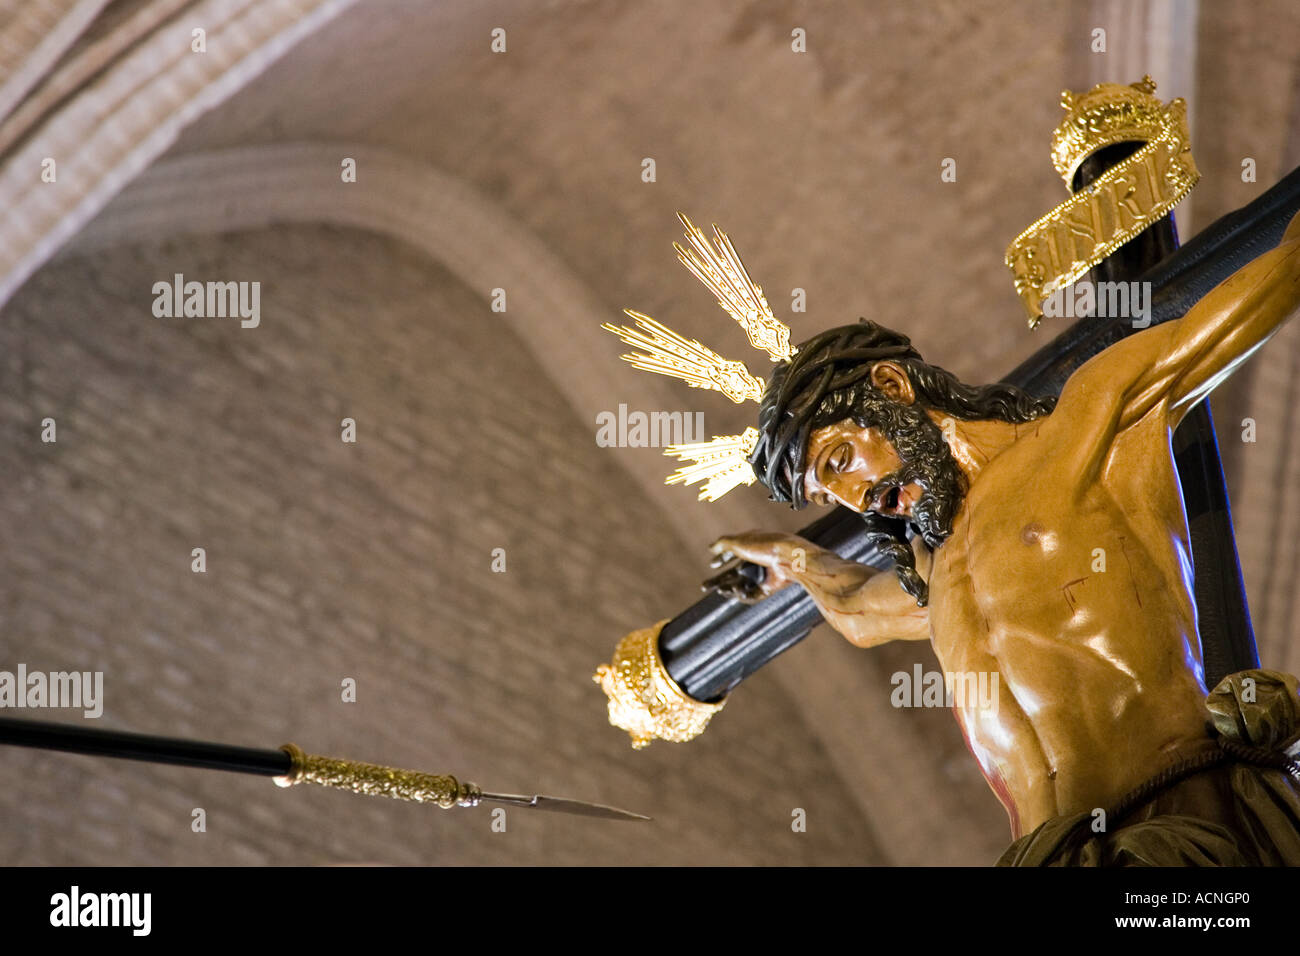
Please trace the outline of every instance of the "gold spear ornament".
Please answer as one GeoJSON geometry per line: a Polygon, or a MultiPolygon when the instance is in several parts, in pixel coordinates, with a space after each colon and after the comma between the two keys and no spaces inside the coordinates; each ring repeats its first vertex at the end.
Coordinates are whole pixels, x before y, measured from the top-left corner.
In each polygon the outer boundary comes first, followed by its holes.
{"type": "Polygon", "coordinates": [[[291,768],[288,774],[275,777],[273,782],[282,787],[309,783],[371,796],[381,796],[420,803],[433,803],[442,808],[477,806],[482,801],[610,819],[648,821],[650,817],[622,809],[594,803],[544,795],[516,795],[484,792],[475,783],[459,781],[455,776],[433,774],[329,757],[306,754],[291,742],[279,748],[290,755],[291,768]]]}

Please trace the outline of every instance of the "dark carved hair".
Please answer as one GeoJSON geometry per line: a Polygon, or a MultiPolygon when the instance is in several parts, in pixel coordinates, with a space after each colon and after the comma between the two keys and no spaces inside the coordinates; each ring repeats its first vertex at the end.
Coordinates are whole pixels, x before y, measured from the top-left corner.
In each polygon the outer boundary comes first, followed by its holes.
{"type": "Polygon", "coordinates": [[[795,357],[777,367],[760,402],[758,442],[749,460],[772,500],[790,502],[795,509],[804,507],[803,483],[806,452],[811,431],[851,417],[863,428],[888,423],[897,404],[871,384],[870,375],[875,362],[894,361],[906,371],[920,405],[966,420],[994,419],[1021,424],[1052,412],[1056,398],[1035,398],[1016,386],[1004,383],[969,387],[944,369],[925,363],[907,337],[862,318],[857,324],[831,328],[799,346],[795,357]]]}

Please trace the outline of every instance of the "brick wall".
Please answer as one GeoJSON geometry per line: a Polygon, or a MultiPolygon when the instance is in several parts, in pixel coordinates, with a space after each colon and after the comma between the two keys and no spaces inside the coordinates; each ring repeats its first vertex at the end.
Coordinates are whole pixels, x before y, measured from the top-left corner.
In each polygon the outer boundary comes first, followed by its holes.
{"type": "Polygon", "coordinates": [[[456,774],[504,791],[538,790],[623,805],[657,817],[647,826],[510,810],[505,833],[492,833],[488,810],[441,810],[309,789],[278,791],[266,779],[2,748],[0,860],[10,864],[625,863],[871,863],[881,859],[872,835],[821,751],[788,744],[783,731],[800,718],[778,686],[765,674],[688,748],[657,744],[638,754],[602,719],[603,697],[589,677],[619,634],[690,600],[698,577],[633,488],[483,300],[412,250],[365,233],[314,228],[279,229],[118,250],[63,262],[41,271],[0,315],[0,607],[0,669],[103,670],[106,705],[99,722],[68,711],[18,714],[269,747],[291,739],[311,751],[456,774]],[[261,281],[261,327],[243,330],[236,319],[155,319],[151,286],[178,271],[190,279],[261,281]],[[341,418],[357,420],[357,444],[340,441],[341,418]],[[57,420],[57,443],[40,442],[40,420],[57,420]],[[191,548],[206,548],[207,573],[191,572],[191,548]],[[808,811],[807,833],[790,831],[793,807],[808,811]],[[207,810],[207,833],[191,832],[192,808],[207,810]],[[491,572],[491,548],[506,549],[507,572],[491,572]],[[341,701],[343,678],[357,680],[357,702],[341,701]]]}

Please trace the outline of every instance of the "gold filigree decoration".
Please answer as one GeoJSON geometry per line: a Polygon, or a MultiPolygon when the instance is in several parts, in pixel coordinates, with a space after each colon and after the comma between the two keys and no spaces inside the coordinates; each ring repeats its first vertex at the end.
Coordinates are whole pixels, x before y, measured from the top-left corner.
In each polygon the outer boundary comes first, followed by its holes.
{"type": "Polygon", "coordinates": [[[1068,113],[1054,132],[1051,145],[1052,162],[1067,186],[1071,186],[1078,167],[1092,154],[1103,147],[1126,141],[1149,143],[1162,132],[1168,122],[1167,109],[1155,96],[1156,84],[1148,74],[1143,79],[1130,85],[1100,83],[1085,93],[1077,94],[1069,90],[1061,91],[1061,105],[1068,113]]]}
{"type": "Polygon", "coordinates": [[[634,631],[623,638],[617,646],[611,664],[601,664],[593,677],[608,696],[609,723],[631,734],[633,749],[642,749],[655,739],[677,742],[686,742],[702,733],[712,716],[722,709],[726,700],[712,704],[699,701],[685,694],[668,673],[659,656],[658,639],[665,620],[650,627],[634,631]]]}
{"type": "Polygon", "coordinates": [[[701,481],[705,482],[698,499],[714,502],[738,485],[752,485],[756,477],[748,458],[756,445],[759,435],[757,429],[749,426],[741,435],[715,436],[712,441],[667,446],[664,453],[685,461],[690,460],[696,463],[676,469],[666,480],[667,484],[682,483],[690,485],[701,481]]]}
{"type": "Polygon", "coordinates": [[[680,211],[678,217],[686,230],[686,237],[693,249],[687,250],[678,243],[673,244],[679,259],[692,273],[714,293],[720,306],[742,326],[754,348],[767,351],[773,361],[787,360],[796,352],[789,344],[790,328],[775,318],[759,286],[749,276],[727,235],[717,225],[713,225],[714,243],[710,244],[707,236],[680,211]]]}
{"type": "Polygon", "coordinates": [[[1147,78],[1129,87],[1103,83],[1077,99],[1067,91],[1062,101],[1073,111],[1057,130],[1052,159],[1069,182],[1080,162],[1097,149],[1120,141],[1146,141],[1145,146],[1029,226],[1008,247],[1003,260],[1013,273],[1016,292],[1025,307],[1030,328],[1039,325],[1043,300],[1076,281],[1113,252],[1168,213],[1194,187],[1200,175],[1191,154],[1185,102],[1178,98],[1163,106],[1152,94],[1156,86],[1147,78]]]}
{"type": "Polygon", "coordinates": [[[639,369],[682,379],[691,387],[719,391],[738,405],[746,401],[760,401],[765,382],[752,375],[742,362],[727,360],[698,341],[685,338],[648,316],[632,310],[624,310],[641,330],[605,323],[600,327],[619,336],[625,343],[644,350],[644,353],[627,353],[620,357],[639,369]]]}
{"type": "Polygon", "coordinates": [[[380,796],[422,803],[433,803],[440,807],[475,806],[482,794],[475,785],[458,781],[454,776],[433,774],[329,757],[306,754],[292,743],[280,747],[291,757],[291,768],[288,774],[273,779],[278,786],[287,787],[302,783],[310,783],[365,795],[380,796]]]}
{"type": "MultiPolygon", "coordinates": [[[[690,248],[674,243],[679,260],[714,294],[720,306],[740,324],[754,347],[767,352],[772,361],[787,361],[798,351],[790,345],[790,329],[775,317],[759,285],[749,275],[728,236],[714,223],[712,241],[685,214],[678,212],[690,248]]],[[[698,341],[685,338],[647,315],[629,309],[624,312],[635,321],[637,328],[604,323],[600,326],[641,351],[622,354],[621,358],[640,369],[681,379],[692,387],[719,391],[737,404],[747,401],[760,402],[766,385],[763,378],[753,375],[743,363],[726,359],[698,341]]],[[[757,431],[751,428],[736,436],[716,436],[712,442],[668,446],[663,453],[696,463],[676,470],[664,482],[668,484],[706,482],[698,498],[713,502],[737,485],[751,485],[756,479],[748,458],[757,442],[757,431]]]]}

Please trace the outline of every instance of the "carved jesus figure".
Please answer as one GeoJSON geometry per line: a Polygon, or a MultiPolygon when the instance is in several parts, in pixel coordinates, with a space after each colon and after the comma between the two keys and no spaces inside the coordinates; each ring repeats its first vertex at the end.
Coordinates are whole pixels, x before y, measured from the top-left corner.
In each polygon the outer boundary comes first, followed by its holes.
{"type": "Polygon", "coordinates": [[[823,332],[777,369],[762,399],[754,470],[776,501],[842,505],[874,520],[891,519],[915,533],[888,542],[897,565],[893,574],[848,561],[795,535],[754,532],[723,537],[711,546],[719,564],[738,557],[768,569],[762,585],[747,590],[738,574],[719,578],[732,593],[750,600],[795,583],[805,588],[831,626],[860,648],[897,640],[929,640],[944,672],[997,675],[996,707],[958,698],[954,710],[970,748],[1009,816],[1014,843],[1003,863],[1300,863],[1300,781],[1289,775],[1299,724],[1295,678],[1263,670],[1233,675],[1207,700],[1197,628],[1188,528],[1170,443],[1173,430],[1188,411],[1293,316],[1300,304],[1300,221],[1295,218],[1280,244],[1227,278],[1181,319],[1138,332],[1096,355],[1071,376],[1057,401],[1036,399],[1008,385],[972,387],[923,362],[906,338],[868,322],[823,332]],[[1247,729],[1234,736],[1221,730],[1234,722],[1247,729]]]}

